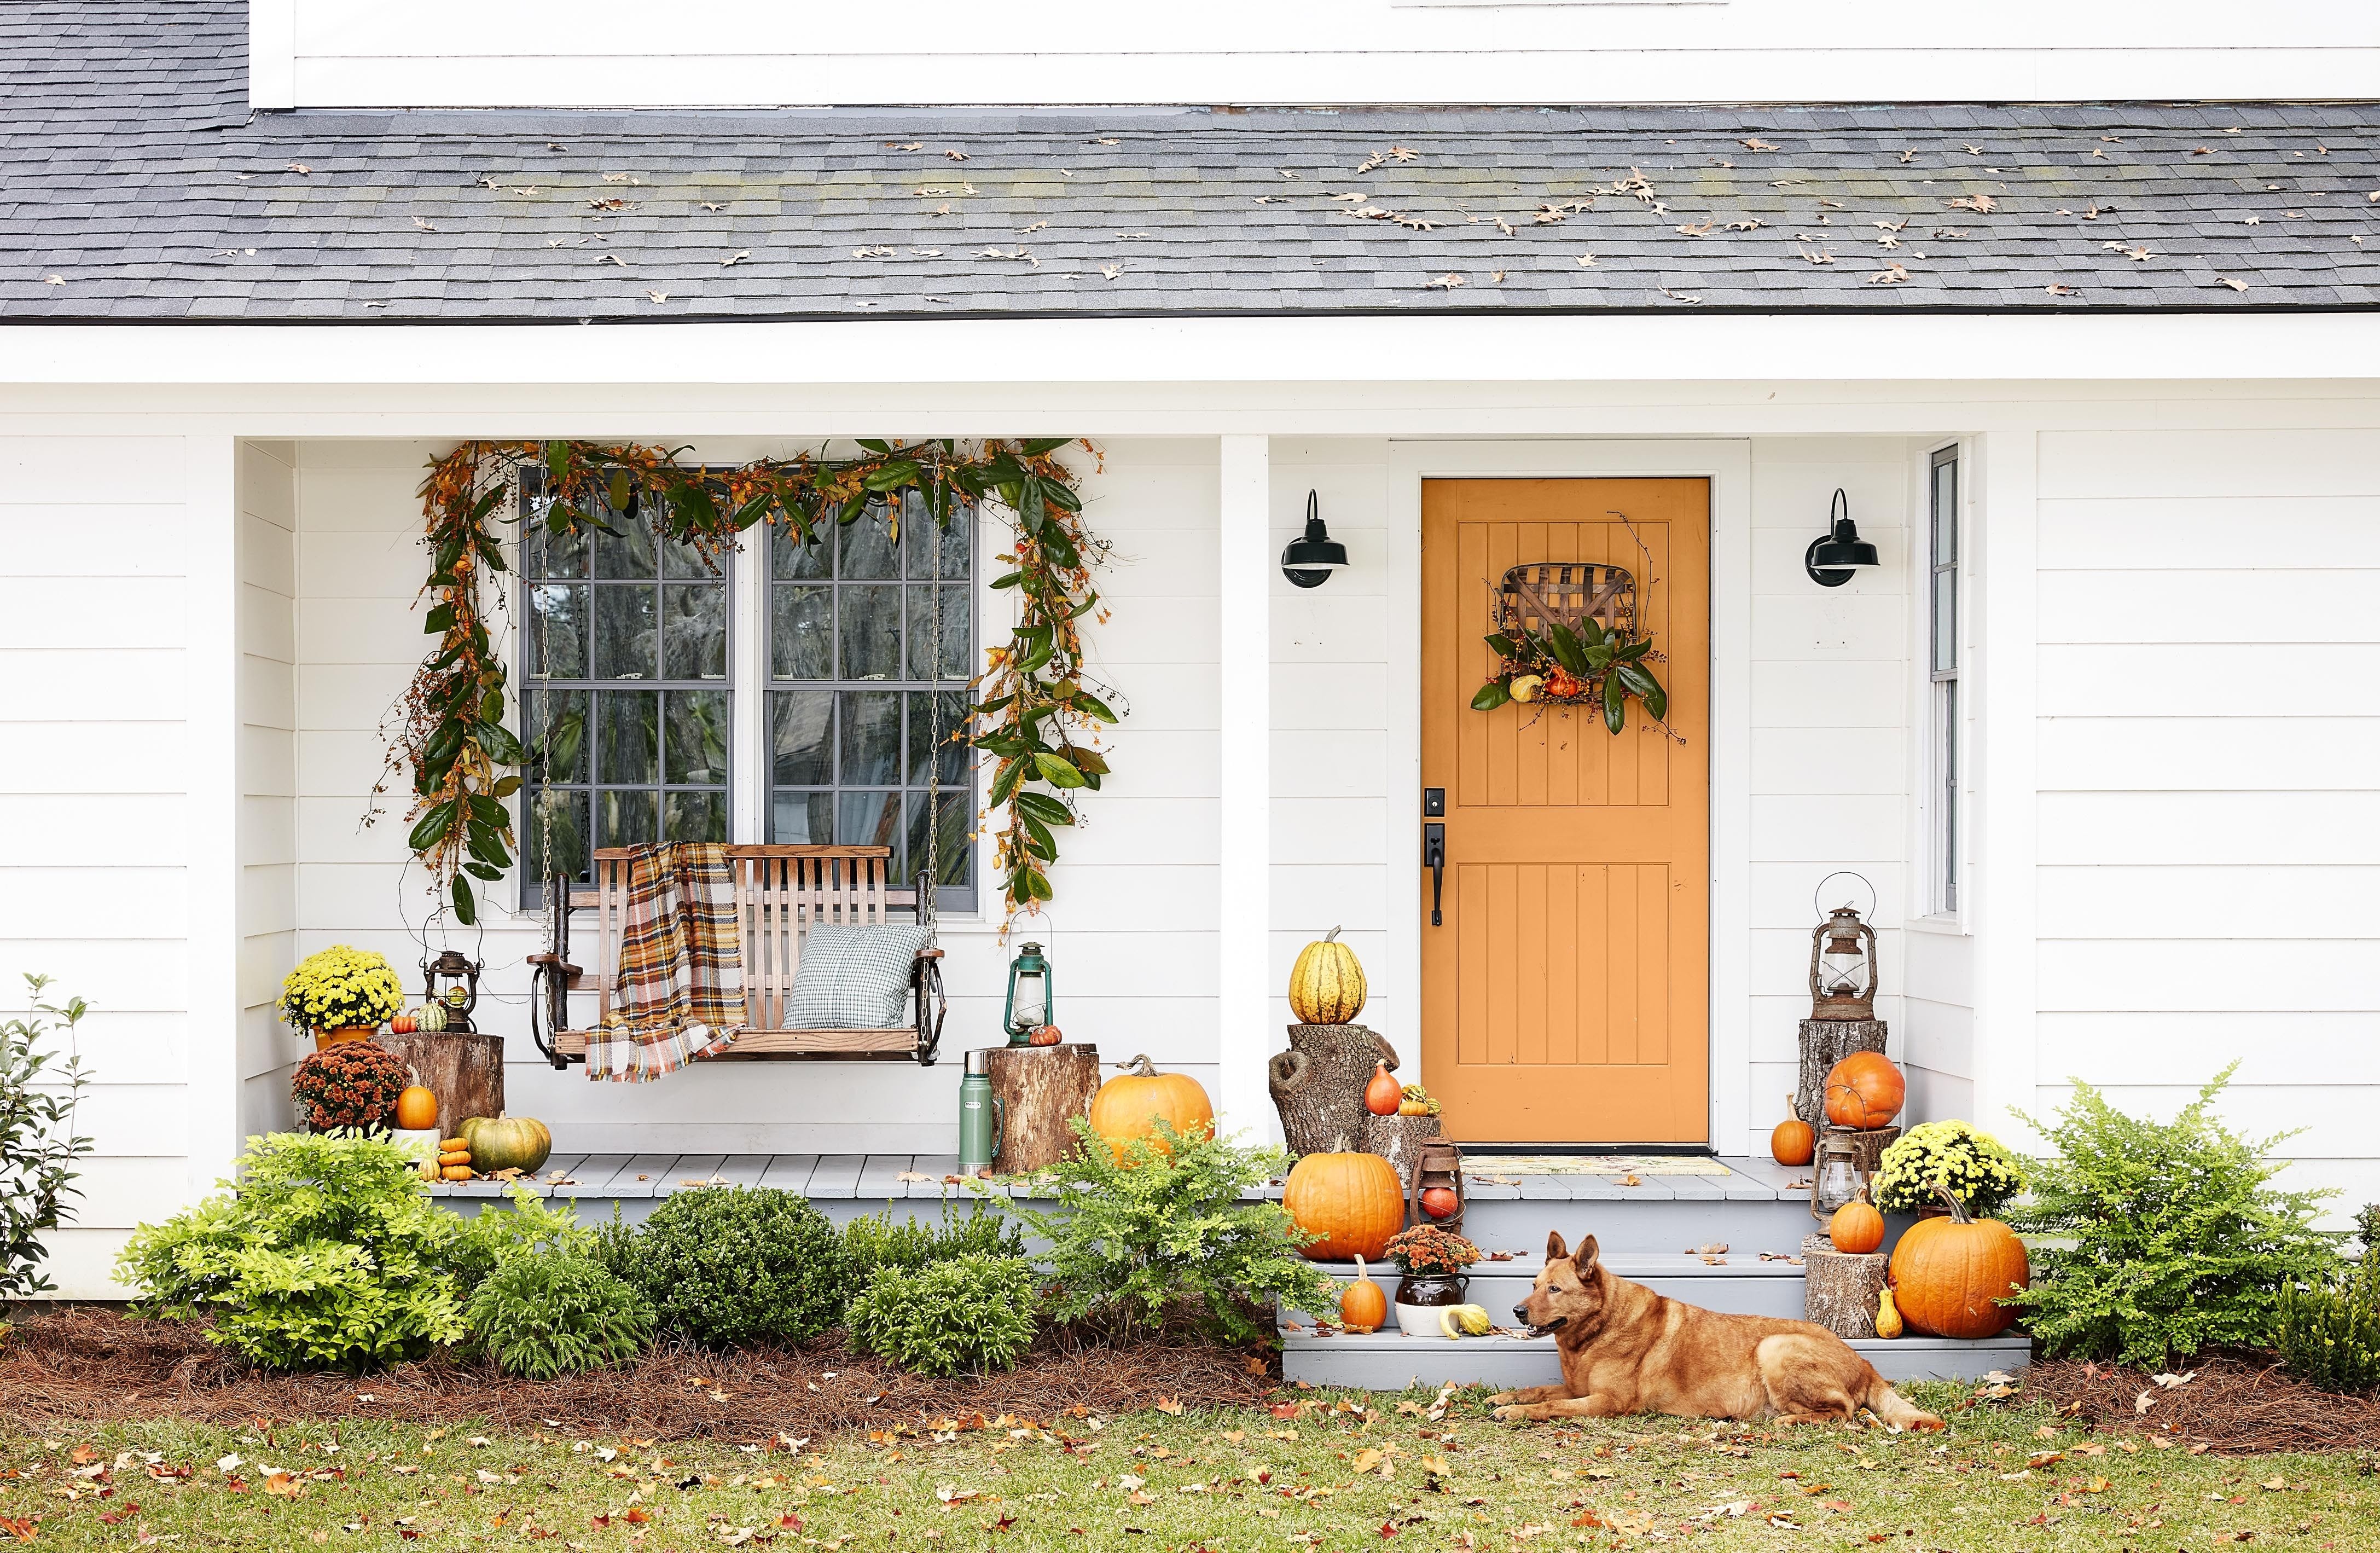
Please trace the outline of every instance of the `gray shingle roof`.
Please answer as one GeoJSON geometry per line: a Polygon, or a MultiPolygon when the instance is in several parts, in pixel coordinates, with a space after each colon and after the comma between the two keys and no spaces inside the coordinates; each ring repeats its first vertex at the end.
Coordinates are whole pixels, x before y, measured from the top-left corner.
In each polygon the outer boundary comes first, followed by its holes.
{"type": "Polygon", "coordinates": [[[2380,106],[2299,104],[1219,111],[1214,109],[247,112],[244,0],[6,0],[0,4],[0,321],[558,321],[1093,314],[1713,310],[2029,310],[2362,309],[2380,304],[2380,106]]]}

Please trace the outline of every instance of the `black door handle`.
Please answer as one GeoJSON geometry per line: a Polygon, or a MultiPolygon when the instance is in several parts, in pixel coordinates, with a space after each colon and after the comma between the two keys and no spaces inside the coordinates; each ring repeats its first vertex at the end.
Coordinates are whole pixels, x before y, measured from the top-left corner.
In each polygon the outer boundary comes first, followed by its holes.
{"type": "Polygon", "coordinates": [[[1431,926],[1442,926],[1442,887],[1446,857],[1444,823],[1425,823],[1424,830],[1422,862],[1432,871],[1432,904],[1430,916],[1431,926]]]}

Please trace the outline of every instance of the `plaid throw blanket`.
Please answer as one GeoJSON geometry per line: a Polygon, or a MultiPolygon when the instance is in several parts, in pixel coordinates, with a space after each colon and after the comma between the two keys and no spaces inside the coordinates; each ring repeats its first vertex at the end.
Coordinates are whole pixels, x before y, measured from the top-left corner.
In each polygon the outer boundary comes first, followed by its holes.
{"type": "Polygon", "coordinates": [[[590,1034],[585,1067],[591,1081],[650,1082],[728,1047],[744,1025],[745,1009],[733,869],[724,846],[713,842],[640,846],[629,860],[619,966],[605,1027],[590,1034]]]}

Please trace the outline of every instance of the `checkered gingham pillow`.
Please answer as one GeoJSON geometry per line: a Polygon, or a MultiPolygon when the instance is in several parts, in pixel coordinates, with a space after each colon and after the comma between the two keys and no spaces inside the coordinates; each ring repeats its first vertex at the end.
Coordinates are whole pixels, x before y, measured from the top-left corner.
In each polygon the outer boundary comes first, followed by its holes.
{"type": "Polygon", "coordinates": [[[804,933],[795,981],[787,1001],[784,1023],[791,1029],[886,1029],[901,1025],[917,952],[928,944],[927,928],[895,924],[840,925],[820,923],[804,933]]]}

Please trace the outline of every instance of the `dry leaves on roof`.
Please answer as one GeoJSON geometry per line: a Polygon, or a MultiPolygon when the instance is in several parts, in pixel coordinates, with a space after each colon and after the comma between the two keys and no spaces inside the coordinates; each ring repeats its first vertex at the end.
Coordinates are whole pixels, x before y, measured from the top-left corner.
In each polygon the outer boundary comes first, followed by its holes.
{"type": "Polygon", "coordinates": [[[2243,293],[2249,288],[2246,282],[2233,277],[2217,275],[2216,279],[2220,284],[2236,291],[2243,293]]]}
{"type": "Polygon", "coordinates": [[[1774,152],[1780,148],[1756,136],[1741,139],[1740,143],[1753,152],[1774,152]]]}
{"type": "Polygon", "coordinates": [[[721,260],[720,263],[722,267],[730,267],[751,256],[749,249],[738,251],[721,260]]]}
{"type": "Polygon", "coordinates": [[[1997,201],[1987,193],[1977,193],[1950,199],[1948,202],[1950,207],[1971,210],[1979,213],[1989,213],[1997,208],[1997,201]]]}
{"type": "Polygon", "coordinates": [[[1869,285],[1895,285],[1904,283],[1910,279],[1910,273],[1903,265],[1896,263],[1886,269],[1870,274],[1867,278],[1869,285]]]}
{"type": "MultiPolygon", "coordinates": [[[[1679,302],[1689,305],[1700,305],[1704,299],[1699,296],[1683,293],[1666,286],[1660,288],[1662,294],[1679,302]]],[[[1622,1184],[1633,1183],[1633,1177],[1623,1180],[1622,1184]]]]}
{"type": "Polygon", "coordinates": [[[1449,273],[1434,278],[1425,283],[1425,288],[1439,288],[1450,290],[1467,285],[1465,277],[1460,273],[1449,273]]]}

